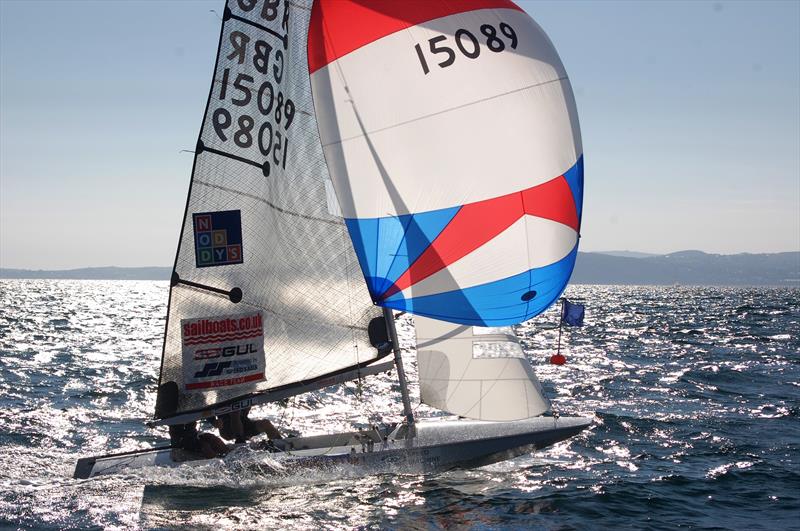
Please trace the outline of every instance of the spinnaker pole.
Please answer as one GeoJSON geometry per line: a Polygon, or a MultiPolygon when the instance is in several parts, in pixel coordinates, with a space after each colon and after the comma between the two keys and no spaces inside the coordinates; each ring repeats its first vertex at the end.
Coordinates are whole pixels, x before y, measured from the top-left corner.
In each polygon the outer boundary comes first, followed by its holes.
{"type": "Polygon", "coordinates": [[[408,391],[407,381],[403,367],[401,354],[394,319],[393,312],[390,308],[384,307],[383,313],[394,353],[394,360],[398,375],[402,398],[405,419],[409,428],[414,425],[414,418],[408,391]]]}

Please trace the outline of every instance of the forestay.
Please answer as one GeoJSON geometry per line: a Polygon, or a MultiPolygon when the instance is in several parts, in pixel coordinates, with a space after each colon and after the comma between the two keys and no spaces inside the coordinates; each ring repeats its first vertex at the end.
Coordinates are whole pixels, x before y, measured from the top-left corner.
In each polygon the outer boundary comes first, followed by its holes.
{"type": "Polygon", "coordinates": [[[225,9],[214,78],[197,147],[190,190],[175,265],[168,312],[156,418],[209,407],[247,394],[295,384],[374,360],[379,354],[369,343],[367,329],[370,320],[382,314],[372,304],[330,186],[313,111],[306,58],[306,40],[311,1],[229,0],[225,9]]]}
{"type": "Polygon", "coordinates": [[[367,0],[318,0],[315,4],[309,31],[309,66],[320,134],[335,190],[373,300],[380,305],[462,324],[495,325],[518,323],[540,313],[559,297],[573,269],[579,236],[583,181],[582,147],[574,99],[567,74],[550,40],[531,18],[510,0],[411,1],[367,0]]]}
{"type": "Polygon", "coordinates": [[[417,352],[421,401],[446,412],[478,420],[497,421],[514,421],[538,416],[550,409],[550,402],[543,396],[542,389],[513,332],[509,327],[499,327],[489,328],[460,325],[414,316],[417,339],[417,352]]]}

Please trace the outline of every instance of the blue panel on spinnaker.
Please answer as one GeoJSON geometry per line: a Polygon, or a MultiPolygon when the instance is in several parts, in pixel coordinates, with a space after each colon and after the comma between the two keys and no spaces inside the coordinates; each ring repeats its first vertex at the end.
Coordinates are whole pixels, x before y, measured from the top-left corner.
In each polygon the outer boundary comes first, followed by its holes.
{"type": "Polygon", "coordinates": [[[457,213],[460,207],[454,207],[427,212],[390,217],[359,219],[344,219],[349,232],[371,295],[374,300],[387,290],[402,273],[406,271],[409,267],[441,232],[457,213]]]}
{"type": "Polygon", "coordinates": [[[583,155],[581,155],[576,163],[568,171],[563,174],[572,192],[576,207],[578,219],[581,220],[584,177],[583,159],[583,155]]]}
{"type": "Polygon", "coordinates": [[[500,280],[460,290],[425,296],[406,299],[399,293],[383,301],[382,305],[399,310],[403,310],[427,317],[476,326],[499,326],[516,324],[527,320],[543,312],[559,298],[571,275],[577,254],[577,243],[574,248],[566,257],[550,265],[534,269],[500,280]],[[535,291],[535,296],[529,295],[535,291]]]}

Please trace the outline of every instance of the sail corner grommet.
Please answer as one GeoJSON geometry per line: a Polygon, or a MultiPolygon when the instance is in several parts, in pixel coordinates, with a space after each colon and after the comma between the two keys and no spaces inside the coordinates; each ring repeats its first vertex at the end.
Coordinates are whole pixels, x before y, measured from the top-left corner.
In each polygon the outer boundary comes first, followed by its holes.
{"type": "Polygon", "coordinates": [[[229,293],[229,297],[230,301],[234,303],[238,303],[242,300],[243,294],[242,290],[240,288],[236,287],[232,289],[231,289],[229,293]]]}

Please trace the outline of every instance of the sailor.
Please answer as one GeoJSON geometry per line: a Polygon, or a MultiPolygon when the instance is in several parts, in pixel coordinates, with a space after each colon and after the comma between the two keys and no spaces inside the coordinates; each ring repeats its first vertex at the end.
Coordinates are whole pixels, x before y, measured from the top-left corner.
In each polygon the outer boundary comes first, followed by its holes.
{"type": "Polygon", "coordinates": [[[246,442],[246,440],[262,433],[266,433],[269,439],[278,439],[283,438],[281,434],[268,419],[252,420],[248,418],[250,408],[248,407],[219,417],[218,416],[214,424],[219,430],[221,436],[227,440],[234,440],[237,444],[246,442]]]}
{"type": "Polygon", "coordinates": [[[206,458],[222,457],[227,453],[229,449],[223,441],[213,434],[204,432],[200,433],[197,432],[196,422],[180,425],[172,425],[168,428],[172,447],[199,454],[206,458]]]}
{"type": "MultiPolygon", "coordinates": [[[[169,434],[172,448],[180,449],[190,452],[199,454],[206,458],[221,457],[228,453],[228,448],[222,440],[210,433],[198,433],[196,421],[185,424],[169,425],[169,434]]],[[[160,385],[156,403],[156,415],[160,418],[166,418],[178,413],[179,397],[179,387],[175,381],[168,381],[160,385]]]]}

